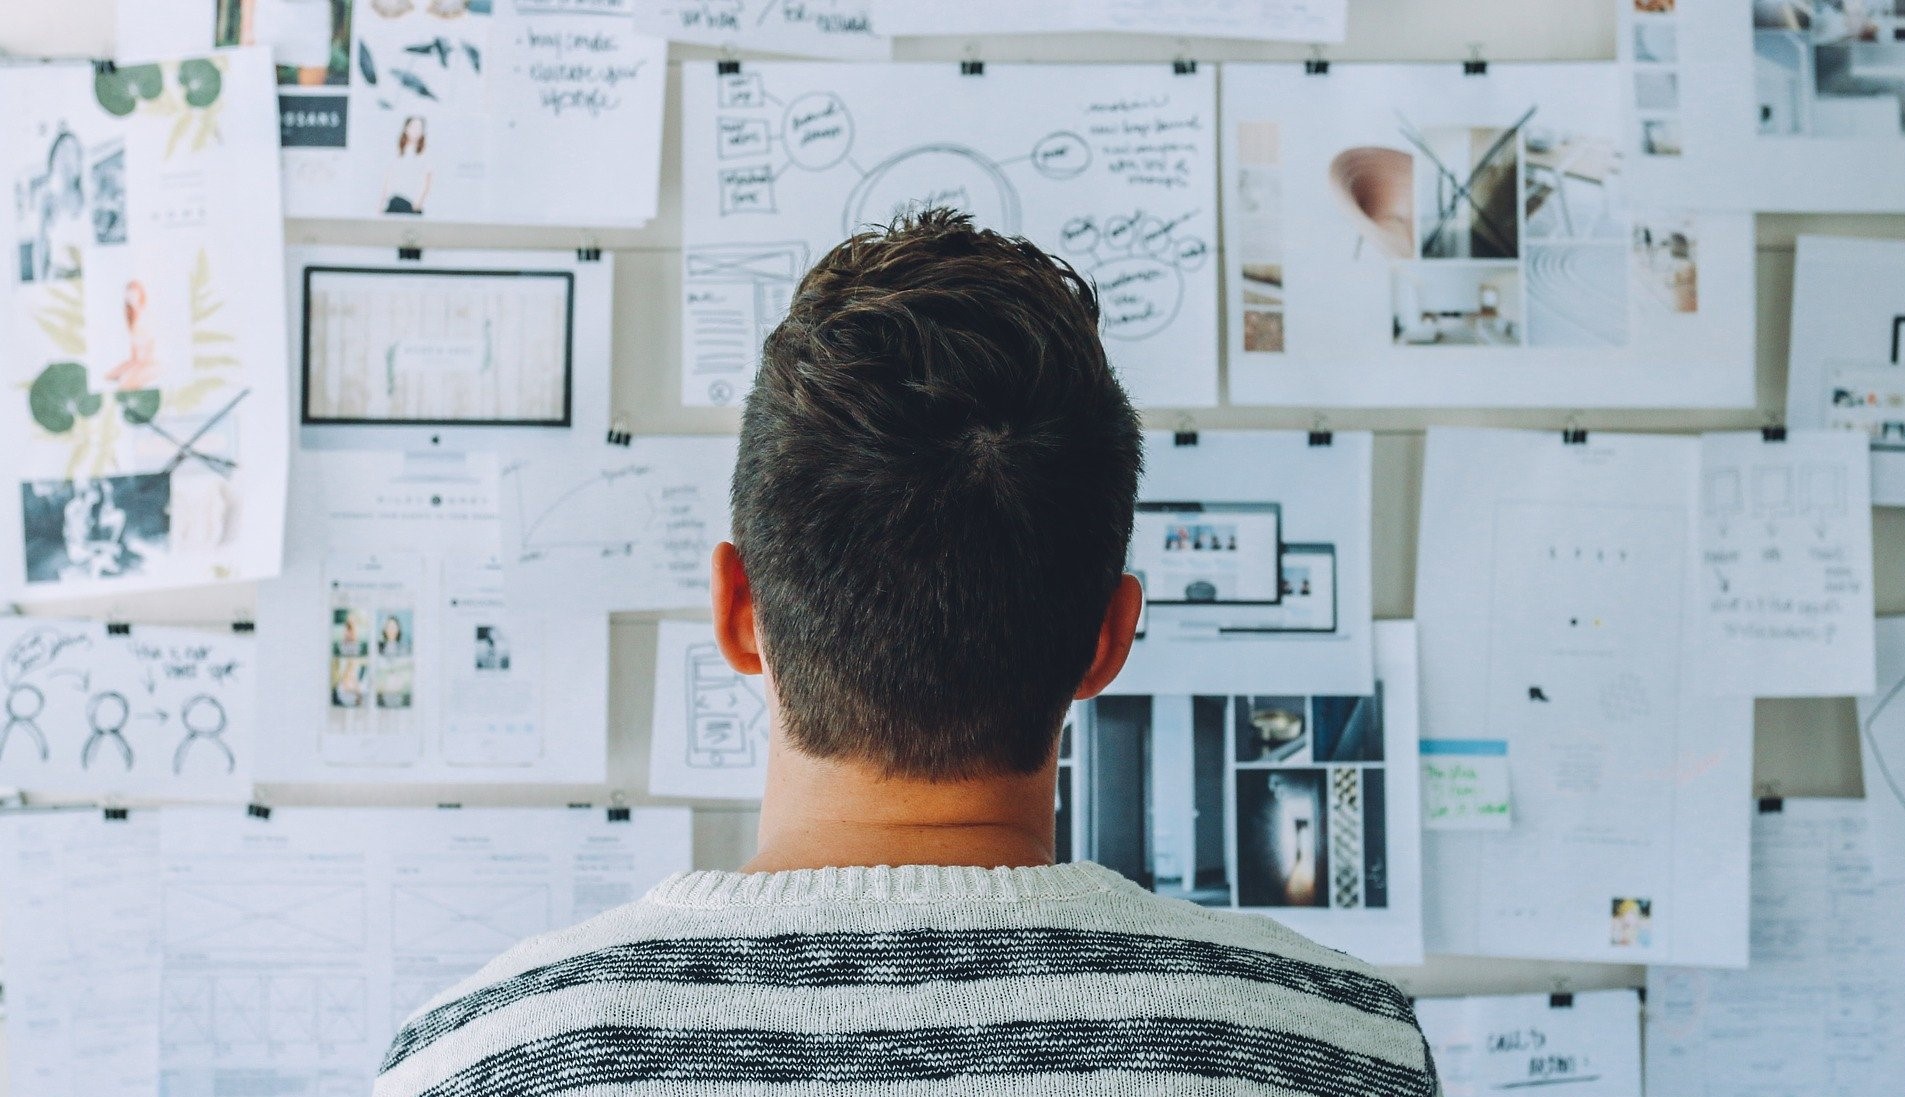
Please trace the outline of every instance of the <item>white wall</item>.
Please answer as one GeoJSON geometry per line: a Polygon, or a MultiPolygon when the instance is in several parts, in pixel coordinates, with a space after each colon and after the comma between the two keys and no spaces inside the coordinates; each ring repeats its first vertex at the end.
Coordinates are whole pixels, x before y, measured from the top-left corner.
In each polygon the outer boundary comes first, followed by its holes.
{"type": "MultiPolygon", "coordinates": [[[[1474,45],[1495,60],[1605,60],[1613,56],[1615,7],[1611,0],[1352,0],[1350,41],[1326,52],[1340,60],[1461,60],[1474,45]]],[[[722,432],[737,427],[732,410],[678,408],[678,136],[671,122],[660,219],[644,231],[601,234],[596,242],[615,252],[617,293],[614,378],[616,404],[638,432],[722,432]]],[[[613,630],[608,787],[333,789],[287,785],[263,786],[260,799],[273,804],[433,805],[445,801],[558,805],[623,791],[631,803],[643,803],[655,628],[650,615],[616,615],[613,630]]],[[[1561,428],[1568,412],[1338,412],[1328,415],[1331,428],[1378,430],[1375,452],[1375,611],[1379,618],[1408,618],[1413,609],[1415,546],[1424,427],[1430,423],[1561,428]]],[[[1903,217],[1761,217],[1759,228],[1758,410],[1735,412],[1579,412],[1580,423],[1593,430],[1678,431],[1761,426],[1783,406],[1794,234],[1816,232],[1905,237],[1903,217]]],[[[1762,702],[1758,710],[1755,780],[1781,795],[1856,796],[1861,790],[1853,705],[1849,700],[1762,702]]],[[[956,60],[969,54],[996,61],[1299,59],[1309,50],[1289,45],[1082,36],[900,42],[900,58],[956,60]]],[[[1548,991],[1561,979],[1574,989],[1641,985],[1638,967],[1439,958],[1422,968],[1392,971],[1412,994],[1548,991]]],[[[111,48],[113,0],[0,0],[0,49],[26,54],[99,54],[111,48]]],[[[60,607],[62,612],[105,613],[136,621],[221,624],[249,608],[254,592],[240,586],[60,607]]],[[[753,814],[726,805],[697,805],[695,853],[699,867],[735,867],[751,850],[753,814]]],[[[1905,613],[1905,510],[1878,512],[1878,601],[1880,612],[1905,613]]],[[[575,232],[526,229],[430,229],[417,230],[422,246],[572,247],[584,242],[575,232]]],[[[1304,409],[1225,408],[1195,412],[1191,420],[1200,428],[1309,428],[1315,413],[1304,409]]],[[[383,224],[292,222],[288,241],[397,245],[400,230],[383,224]]],[[[1146,425],[1169,429],[1183,420],[1175,413],[1152,413],[1146,425]]],[[[679,57],[709,56],[705,51],[680,50],[679,57]]]]}

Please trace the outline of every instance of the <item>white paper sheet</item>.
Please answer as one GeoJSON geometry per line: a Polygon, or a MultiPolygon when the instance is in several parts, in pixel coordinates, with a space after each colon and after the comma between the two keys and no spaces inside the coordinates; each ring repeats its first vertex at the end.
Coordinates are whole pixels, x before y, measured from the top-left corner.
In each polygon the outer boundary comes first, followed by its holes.
{"type": "Polygon", "coordinates": [[[1905,367],[1900,358],[1901,333],[1905,333],[1905,242],[1802,236],[1797,239],[1790,339],[1787,420],[1793,428],[1834,428],[1869,437],[1872,451],[1871,501],[1877,506],[1905,506],[1905,367]]]}
{"type": "Polygon", "coordinates": [[[126,66],[99,75],[88,65],[17,65],[0,70],[0,165],[12,201],[0,201],[0,226],[18,257],[0,277],[0,469],[0,601],[38,602],[258,578],[275,574],[280,563],[285,463],[281,214],[268,56],[260,49],[126,66]]]}
{"type": "Polygon", "coordinates": [[[1880,881],[1905,884],[1905,617],[1884,617],[1877,620],[1877,689],[1857,701],[1864,791],[1874,835],[1874,859],[1880,881]]]}
{"type": "Polygon", "coordinates": [[[782,0],[633,0],[637,26],[644,32],[677,41],[741,50],[858,60],[885,59],[891,55],[891,42],[880,26],[879,0],[801,0],[792,4],[782,0]]]}
{"type": "Polygon", "coordinates": [[[883,0],[877,14],[882,32],[894,35],[974,35],[1077,31],[1123,31],[1166,35],[1324,42],[1340,42],[1346,34],[1348,0],[1046,0],[1035,4],[1017,0],[964,0],[957,4],[933,3],[922,0],[883,0]]]}
{"type": "Polygon", "coordinates": [[[390,1038],[408,1015],[518,942],[637,898],[666,874],[689,867],[692,823],[686,810],[641,809],[624,822],[609,822],[601,809],[278,809],[265,821],[233,811],[168,811],[163,825],[163,891],[148,915],[163,927],[163,1088],[166,1093],[264,1092],[320,1095],[368,1092],[390,1038]]]}
{"type": "Polygon", "coordinates": [[[1698,643],[1706,689],[1718,694],[1761,696],[1840,696],[1870,693],[1873,687],[1873,598],[1870,463],[1863,440],[1844,432],[1792,431],[1781,441],[1766,441],[1760,432],[1708,434],[1702,438],[1700,552],[1701,624],[1698,643]]]}
{"type": "Polygon", "coordinates": [[[708,606],[710,557],[715,545],[729,536],[729,492],[738,444],[732,436],[642,437],[625,446],[597,443],[556,458],[507,459],[502,469],[503,560],[511,595],[523,603],[580,612],[610,610],[704,609],[708,606]]]}
{"type": "Polygon", "coordinates": [[[287,252],[288,298],[293,302],[292,365],[300,443],[306,447],[362,449],[499,449],[516,456],[598,447],[611,423],[612,255],[585,261],[575,252],[429,249],[413,260],[400,258],[394,248],[294,247],[287,252]]]}
{"type": "Polygon", "coordinates": [[[804,63],[747,63],[735,74],[719,75],[713,63],[682,66],[684,267],[682,393],[687,405],[737,404],[751,385],[760,346],[782,317],[800,275],[844,237],[926,203],[957,205],[986,227],[1026,237],[1068,260],[1099,285],[1109,357],[1137,404],[1206,406],[1217,403],[1216,139],[1214,70],[1178,76],[1169,65],[989,65],[972,77],[950,64],[839,65],[804,63]]]}
{"type": "Polygon", "coordinates": [[[728,666],[718,649],[710,623],[665,620],[660,623],[650,741],[649,792],[656,796],[760,800],[765,786],[770,714],[761,679],[739,675],[728,666]]]}
{"type": "Polygon", "coordinates": [[[248,795],[256,751],[257,698],[261,682],[254,636],[230,632],[138,625],[119,636],[101,622],[0,616],[0,782],[43,793],[153,796],[240,801],[248,795]]]}
{"type": "Polygon", "coordinates": [[[1893,1091],[1905,1060],[1905,994],[1896,975],[1905,965],[1905,944],[1897,930],[1905,916],[1905,887],[1874,885],[1871,837],[1861,800],[1785,800],[1779,813],[1759,815],[1753,829],[1752,965],[1740,973],[1657,966],[1648,970],[1646,1091],[1676,1097],[1861,1097],[1893,1091]]]}
{"type": "Polygon", "coordinates": [[[1415,1012],[1434,1057],[1445,1097],[1482,1097],[1487,1094],[1514,1094],[1529,1089],[1560,1085],[1574,1097],[1637,1097],[1641,1092],[1641,1004],[1637,992],[1623,989],[1577,993],[1565,996],[1527,995],[1416,999],[1415,1012]]]}
{"type": "Polygon", "coordinates": [[[1260,910],[1324,944],[1376,963],[1421,963],[1421,837],[1417,761],[1416,635],[1410,621],[1376,623],[1376,688],[1361,695],[1291,692],[1289,686],[1216,695],[1134,695],[1119,688],[1074,708],[1059,756],[1059,860],[1096,860],[1163,894],[1212,907],[1260,910]]]}
{"type": "Polygon", "coordinates": [[[150,1097],[159,1090],[160,925],[152,916],[153,898],[159,887],[159,815],[140,811],[123,820],[105,820],[99,811],[14,812],[0,816],[0,944],[6,978],[6,1045],[10,1093],[27,1097],[150,1097]]]}
{"type": "Polygon", "coordinates": [[[1657,187],[1669,200],[1711,209],[1803,211],[1892,212],[1905,203],[1905,145],[1900,103],[1905,100],[1905,44],[1896,5],[1865,0],[1825,3],[1797,0],[1618,0],[1618,54],[1626,71],[1627,136],[1623,143],[1637,178],[1657,187]]]}
{"type": "Polygon", "coordinates": [[[1148,694],[1271,692],[1364,695],[1372,689],[1370,554],[1372,438],[1368,433],[1335,433],[1329,446],[1311,446],[1306,433],[1205,431],[1190,445],[1180,445],[1172,432],[1147,432],[1145,469],[1128,568],[1146,584],[1146,610],[1128,663],[1112,687],[1118,692],[1148,694]]]}
{"type": "Polygon", "coordinates": [[[1752,732],[1751,699],[1702,696],[1691,637],[1696,623],[1694,525],[1701,443],[1691,438],[1591,434],[1583,445],[1566,445],[1558,432],[1432,429],[1425,464],[1416,590],[1423,651],[1424,737],[1501,739],[1507,741],[1514,821],[1506,832],[1431,832],[1425,844],[1425,927],[1429,952],[1587,961],[1741,965],[1746,961],[1746,884],[1752,732]]]}
{"type": "Polygon", "coordinates": [[[1226,64],[1222,85],[1230,398],[1237,403],[1380,406],[1750,406],[1753,399],[1753,225],[1750,215],[1677,212],[1629,177],[1617,149],[1620,75],[1613,64],[1491,64],[1481,77],[1446,64],[1338,66],[1318,76],[1295,64],[1226,64]]]}
{"type": "Polygon", "coordinates": [[[494,455],[430,452],[305,450],[294,455],[289,553],[283,578],[260,586],[261,675],[283,701],[281,723],[260,743],[259,780],[361,783],[600,781],[605,767],[608,625],[599,608],[577,613],[505,597],[494,455]]]}
{"type": "Polygon", "coordinates": [[[667,42],[637,31],[636,0],[438,0],[428,3],[348,2],[343,26],[333,20],[334,6],[303,0],[274,0],[244,7],[251,17],[216,20],[214,0],[120,0],[121,56],[137,60],[156,50],[201,50],[213,45],[270,44],[277,54],[288,217],[638,227],[656,215],[667,42]]]}

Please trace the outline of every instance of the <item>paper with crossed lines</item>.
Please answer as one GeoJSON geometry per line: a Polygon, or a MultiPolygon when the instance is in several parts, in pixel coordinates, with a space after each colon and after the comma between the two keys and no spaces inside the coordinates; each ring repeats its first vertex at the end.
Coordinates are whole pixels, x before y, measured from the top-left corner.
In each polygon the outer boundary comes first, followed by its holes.
{"type": "Polygon", "coordinates": [[[0,814],[0,951],[6,977],[7,1064],[11,1094],[149,1097],[159,1091],[158,1050],[159,925],[152,913],[159,882],[159,815],[145,812],[115,822],[92,810],[0,814]]]}
{"type": "Polygon", "coordinates": [[[167,1092],[221,1092],[240,1084],[279,1093],[367,1093],[388,1040],[405,1017],[497,955],[529,936],[572,924],[638,896],[666,874],[690,865],[690,820],[686,810],[641,809],[626,822],[609,822],[600,809],[279,809],[263,821],[233,810],[185,809],[164,812],[157,903],[146,893],[142,927],[161,938],[162,976],[152,1010],[159,1021],[161,1061],[167,1092]]]}

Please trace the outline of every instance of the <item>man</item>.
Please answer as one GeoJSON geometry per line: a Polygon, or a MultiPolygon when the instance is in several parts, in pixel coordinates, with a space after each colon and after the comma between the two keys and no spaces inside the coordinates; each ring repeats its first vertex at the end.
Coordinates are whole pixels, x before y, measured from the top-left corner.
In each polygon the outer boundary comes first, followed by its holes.
{"type": "Polygon", "coordinates": [[[1141,462],[1139,425],[1098,341],[1096,294],[1072,269],[1025,242],[974,229],[965,216],[933,210],[842,243],[802,280],[787,318],[770,338],[745,415],[733,489],[734,539],[713,557],[713,607],[722,652],[739,673],[763,675],[775,718],[757,855],[743,872],[679,873],[638,902],[519,947],[415,1017],[394,1042],[377,1090],[379,1097],[579,1094],[1206,1094],[1431,1095],[1437,1082],[1408,1000],[1368,968],[1269,921],[1160,898],[1094,864],[1053,865],[1056,737],[1069,704],[1107,687],[1128,656],[1143,594],[1123,571],[1141,462]]]}

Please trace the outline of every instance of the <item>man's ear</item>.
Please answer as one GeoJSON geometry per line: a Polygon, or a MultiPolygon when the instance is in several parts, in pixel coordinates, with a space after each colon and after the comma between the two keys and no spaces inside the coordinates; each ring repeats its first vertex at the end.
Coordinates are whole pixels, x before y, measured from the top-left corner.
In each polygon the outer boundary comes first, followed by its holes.
{"type": "Polygon", "coordinates": [[[758,675],[764,671],[750,586],[737,549],[732,543],[725,541],[716,546],[712,555],[711,598],[716,640],[726,660],[736,672],[746,675],[758,675]]]}
{"type": "Polygon", "coordinates": [[[1144,597],[1142,585],[1135,576],[1124,574],[1113,594],[1101,626],[1093,661],[1075,695],[1075,700],[1087,700],[1097,695],[1110,685],[1124,667],[1134,641],[1144,597]]]}

